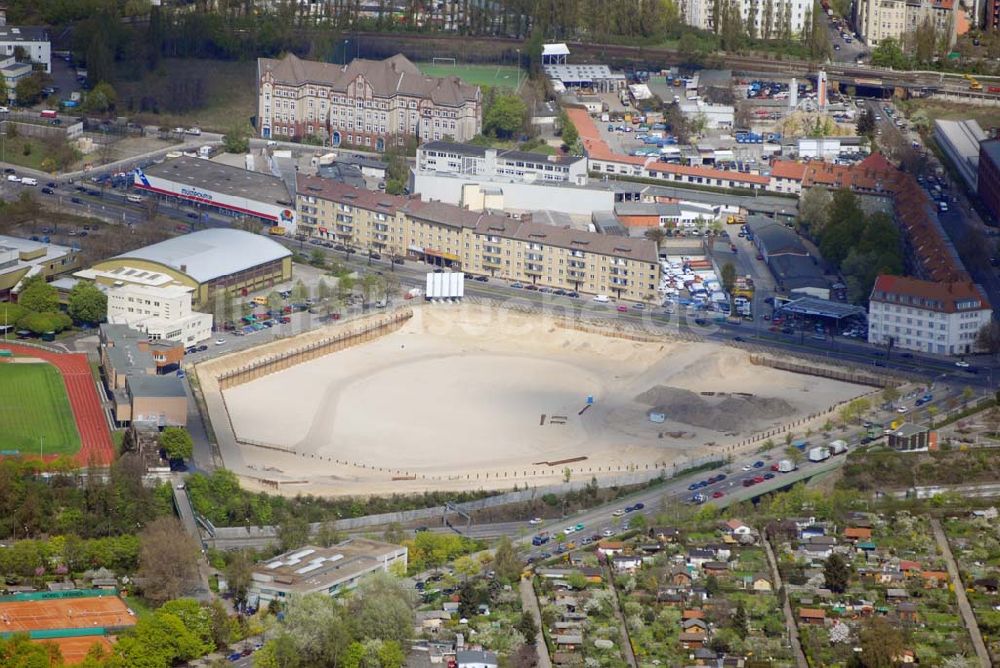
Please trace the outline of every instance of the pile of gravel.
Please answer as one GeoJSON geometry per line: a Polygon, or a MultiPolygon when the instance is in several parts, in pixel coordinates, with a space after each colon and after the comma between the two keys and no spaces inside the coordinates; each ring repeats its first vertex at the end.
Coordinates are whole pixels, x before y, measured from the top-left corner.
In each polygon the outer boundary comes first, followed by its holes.
{"type": "Polygon", "coordinates": [[[721,432],[737,432],[746,430],[747,425],[763,421],[770,421],[790,416],[794,410],[791,404],[783,399],[743,394],[718,393],[713,395],[702,395],[680,388],[657,385],[638,395],[636,401],[651,407],[648,413],[659,412],[665,414],[668,420],[721,432]]]}

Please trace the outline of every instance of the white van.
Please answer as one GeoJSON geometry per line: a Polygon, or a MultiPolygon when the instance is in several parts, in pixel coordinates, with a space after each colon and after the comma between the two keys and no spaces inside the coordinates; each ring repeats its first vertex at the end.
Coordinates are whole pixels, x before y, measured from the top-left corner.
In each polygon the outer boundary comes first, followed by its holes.
{"type": "Polygon", "coordinates": [[[610,300],[608,296],[606,295],[595,295],[593,299],[593,301],[600,303],[608,303],[610,300]]]}
{"type": "Polygon", "coordinates": [[[131,203],[139,204],[143,202],[143,198],[139,195],[135,193],[126,195],[126,200],[131,203]]]}
{"type": "Polygon", "coordinates": [[[38,185],[37,179],[29,177],[22,177],[21,183],[26,186],[33,186],[33,187],[38,185]]]}

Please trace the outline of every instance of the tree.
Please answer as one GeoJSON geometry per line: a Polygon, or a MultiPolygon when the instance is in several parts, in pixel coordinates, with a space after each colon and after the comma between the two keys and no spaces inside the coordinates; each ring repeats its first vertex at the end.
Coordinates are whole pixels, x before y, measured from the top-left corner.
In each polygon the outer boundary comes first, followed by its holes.
{"type": "Polygon", "coordinates": [[[222,137],[224,151],[228,153],[246,154],[249,150],[249,139],[251,135],[249,127],[241,123],[235,123],[229,129],[222,137]]]}
{"type": "Polygon", "coordinates": [[[499,139],[511,138],[523,128],[527,112],[527,108],[521,98],[513,94],[498,94],[484,111],[483,120],[483,132],[499,139]]]}
{"type": "Polygon", "coordinates": [[[107,296],[92,283],[85,281],[79,281],[71,290],[68,297],[67,312],[74,321],[95,324],[105,320],[107,313],[107,296]]]}
{"type": "Polygon", "coordinates": [[[283,309],[284,301],[283,297],[277,291],[273,291],[267,295],[267,304],[269,311],[275,312],[279,312],[283,309]]]}
{"type": "Polygon", "coordinates": [[[917,62],[921,64],[929,63],[934,59],[937,37],[937,31],[929,15],[927,15],[919,26],[912,32],[912,52],[917,62]]]}
{"type": "Polygon", "coordinates": [[[193,441],[190,435],[186,429],[178,427],[167,427],[160,433],[160,446],[166,453],[168,459],[173,460],[177,460],[190,459],[193,454],[193,441]]]}
{"type": "Polygon", "coordinates": [[[733,293],[736,281],[736,269],[732,262],[727,261],[723,266],[721,270],[721,280],[723,289],[726,293],[729,299],[731,313],[734,308],[734,297],[733,293]]]}
{"type": "Polygon", "coordinates": [[[44,86],[41,75],[34,73],[29,76],[19,81],[16,85],[16,93],[17,103],[22,106],[30,106],[38,102],[42,95],[42,90],[44,86]]]}
{"type": "Polygon", "coordinates": [[[748,632],[748,616],[742,600],[738,605],[730,621],[730,626],[741,638],[746,636],[748,632]]]}
{"type": "Polygon", "coordinates": [[[403,643],[408,639],[412,631],[413,617],[413,604],[410,593],[400,581],[387,573],[379,572],[365,578],[357,588],[348,603],[348,609],[361,637],[403,643]]]}
{"type": "Polygon", "coordinates": [[[660,245],[667,236],[666,231],[661,227],[651,227],[644,232],[644,237],[656,243],[658,251],[660,245]]]}
{"type": "Polygon", "coordinates": [[[480,567],[478,563],[468,555],[465,555],[455,560],[454,564],[454,568],[457,573],[463,577],[463,580],[467,580],[480,572],[480,567]]]}
{"type": "Polygon", "coordinates": [[[898,41],[894,38],[889,37],[880,41],[878,45],[872,52],[871,61],[873,65],[898,69],[906,69],[909,65],[909,59],[903,51],[898,41]]]}
{"type": "Polygon", "coordinates": [[[189,589],[192,582],[196,580],[198,575],[198,547],[175,517],[160,517],[149,524],[140,534],[140,544],[139,567],[137,578],[142,587],[145,598],[157,604],[179,597],[189,589]]]}
{"type": "Polygon", "coordinates": [[[59,310],[59,298],[56,289],[46,282],[43,277],[36,275],[25,282],[18,296],[18,304],[29,311],[40,312],[54,312],[59,310]]]}
{"type": "Polygon", "coordinates": [[[814,238],[819,238],[829,219],[829,208],[832,201],[832,196],[827,188],[817,187],[811,187],[801,197],[799,203],[799,225],[803,227],[808,234],[814,238]]]}
{"type": "Polygon", "coordinates": [[[300,302],[305,301],[309,296],[309,291],[308,289],[301,279],[298,279],[291,290],[291,297],[293,301],[300,302]]]}
{"type": "Polygon", "coordinates": [[[850,568],[843,556],[839,553],[833,553],[827,559],[824,564],[824,579],[826,588],[835,593],[842,593],[846,590],[849,583],[850,575],[850,568]]]}
{"type": "Polygon", "coordinates": [[[287,511],[278,526],[277,531],[277,536],[279,540],[282,551],[288,551],[302,546],[309,540],[309,525],[306,518],[290,511],[287,511]]]}
{"type": "Polygon", "coordinates": [[[1000,321],[992,319],[981,327],[976,336],[976,348],[990,354],[995,358],[1000,354],[1000,321]]]}
{"type": "Polygon", "coordinates": [[[515,547],[508,536],[502,536],[497,545],[493,562],[493,569],[496,573],[498,578],[508,583],[516,582],[519,578],[522,570],[522,563],[515,547]]]}
{"type": "Polygon", "coordinates": [[[225,570],[225,578],[228,590],[232,597],[234,607],[238,614],[243,614],[248,598],[254,561],[251,554],[246,550],[238,550],[230,555],[225,570]]]}
{"type": "Polygon", "coordinates": [[[896,386],[888,385],[882,390],[881,396],[884,402],[891,404],[898,400],[901,397],[900,392],[896,386]]]}
{"type": "Polygon", "coordinates": [[[117,102],[117,93],[111,85],[105,81],[101,81],[90,91],[86,94],[83,106],[86,111],[97,113],[103,113],[114,110],[117,102]]]}
{"type": "Polygon", "coordinates": [[[70,317],[63,313],[57,312],[29,312],[20,319],[17,323],[18,328],[30,331],[38,335],[63,331],[72,325],[72,321],[70,317]]]}
{"type": "Polygon", "coordinates": [[[884,616],[873,616],[866,619],[859,633],[860,638],[861,652],[859,659],[864,668],[892,668],[897,665],[904,649],[904,638],[899,628],[891,623],[884,616]]]}
{"type": "Polygon", "coordinates": [[[520,618],[516,624],[515,628],[525,639],[528,644],[535,644],[538,633],[538,626],[535,621],[534,617],[529,611],[523,611],[520,618]]]}
{"type": "Polygon", "coordinates": [[[559,115],[559,121],[561,129],[562,142],[569,147],[573,147],[579,139],[579,133],[570,119],[565,109],[562,109],[559,115]]]}
{"type": "Polygon", "coordinates": [[[0,77],[0,105],[4,105],[8,104],[9,100],[9,93],[5,78],[0,77]]]}

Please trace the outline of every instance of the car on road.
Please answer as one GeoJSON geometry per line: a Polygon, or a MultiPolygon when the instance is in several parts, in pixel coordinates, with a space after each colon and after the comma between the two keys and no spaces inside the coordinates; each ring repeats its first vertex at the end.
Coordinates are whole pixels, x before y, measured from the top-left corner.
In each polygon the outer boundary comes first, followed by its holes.
{"type": "Polygon", "coordinates": [[[532,525],[536,525],[542,523],[542,519],[537,517],[530,519],[528,524],[532,525]]]}
{"type": "Polygon", "coordinates": [[[602,532],[602,536],[608,538],[606,537],[611,537],[615,534],[613,530],[609,528],[605,528],[602,532]]]}
{"type": "Polygon", "coordinates": [[[712,498],[716,499],[721,498],[725,495],[723,491],[717,491],[712,494],[712,498]]]}
{"type": "Polygon", "coordinates": [[[54,194],[54,190],[48,187],[44,187],[41,189],[41,193],[49,195],[54,194]]]}
{"type": "Polygon", "coordinates": [[[624,305],[618,305],[615,309],[619,312],[626,312],[628,311],[628,307],[624,305]]]}
{"type": "Polygon", "coordinates": [[[756,468],[760,468],[764,467],[765,463],[765,462],[761,460],[757,460],[759,461],[754,462],[753,467],[756,468]]]}
{"type": "Polygon", "coordinates": [[[762,476],[757,476],[753,478],[753,481],[758,484],[764,482],[765,478],[762,476]]]}
{"type": "Polygon", "coordinates": [[[486,276],[474,276],[473,280],[486,283],[489,282],[489,278],[486,276]]]}
{"type": "Polygon", "coordinates": [[[611,514],[615,517],[620,517],[624,515],[627,511],[624,509],[617,509],[611,514]]]}
{"type": "Polygon", "coordinates": [[[71,197],[71,202],[75,204],[83,204],[82,200],[78,197],[71,197]]]}
{"type": "Polygon", "coordinates": [[[224,345],[226,343],[225,339],[219,338],[215,340],[215,345],[218,346],[224,345]]]}
{"type": "Polygon", "coordinates": [[[578,531],[582,531],[585,527],[584,528],[584,524],[580,523],[580,524],[575,525],[574,530],[578,532],[578,531]]]}
{"type": "Polygon", "coordinates": [[[566,293],[566,296],[572,298],[579,298],[580,296],[578,292],[574,291],[570,291],[566,293]]]}
{"type": "Polygon", "coordinates": [[[197,346],[197,351],[200,352],[204,352],[208,350],[208,346],[204,344],[197,346]]]}
{"type": "Polygon", "coordinates": [[[563,532],[566,535],[570,535],[576,531],[576,530],[575,526],[569,526],[564,529],[563,532]]]}
{"type": "Polygon", "coordinates": [[[200,136],[202,133],[201,129],[197,127],[191,127],[186,130],[185,133],[191,135],[196,136],[200,136]]]}
{"type": "Polygon", "coordinates": [[[239,661],[242,657],[241,653],[239,652],[234,652],[229,655],[228,655],[227,659],[231,662],[235,662],[239,661]]]}
{"type": "Polygon", "coordinates": [[[510,287],[516,289],[520,289],[524,287],[524,285],[519,282],[516,282],[512,284],[511,283],[510,287]]]}
{"type": "Polygon", "coordinates": [[[745,342],[745,338],[740,336],[736,336],[733,340],[737,342],[745,342]]]}
{"type": "Polygon", "coordinates": [[[964,360],[960,360],[955,362],[955,366],[961,368],[969,368],[970,364],[966,361],[964,360]]]}
{"type": "Polygon", "coordinates": [[[904,414],[908,412],[909,408],[905,406],[901,406],[896,409],[897,414],[898,413],[904,414]]]}
{"type": "Polygon", "coordinates": [[[7,180],[8,182],[19,183],[21,182],[21,178],[15,174],[12,173],[7,176],[7,180]]]}
{"type": "Polygon", "coordinates": [[[696,483],[692,483],[688,488],[689,491],[693,491],[698,489],[700,484],[696,483]]]}
{"type": "Polygon", "coordinates": [[[742,467],[743,472],[748,472],[752,470],[753,466],[751,464],[747,464],[742,467]]]}
{"type": "Polygon", "coordinates": [[[763,478],[766,480],[769,480],[774,478],[775,477],[774,473],[770,472],[763,474],[763,478]]]}

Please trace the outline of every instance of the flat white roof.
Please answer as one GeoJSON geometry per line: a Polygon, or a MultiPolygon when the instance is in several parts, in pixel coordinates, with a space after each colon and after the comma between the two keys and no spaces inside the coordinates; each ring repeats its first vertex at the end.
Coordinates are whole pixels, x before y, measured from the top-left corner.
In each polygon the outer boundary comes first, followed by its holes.
{"type": "Polygon", "coordinates": [[[233,229],[211,228],[176,237],[117,256],[117,260],[140,259],[158,263],[184,273],[201,284],[220,277],[234,274],[247,269],[291,256],[291,252],[279,243],[262,235],[233,229]]]}
{"type": "Polygon", "coordinates": [[[569,55],[570,51],[565,43],[555,43],[551,44],[543,44],[543,56],[558,56],[569,55]]]}
{"type": "Polygon", "coordinates": [[[576,82],[591,82],[596,80],[625,79],[624,73],[613,73],[608,65],[571,64],[550,64],[543,67],[545,73],[549,78],[571,83],[576,82]]]}

